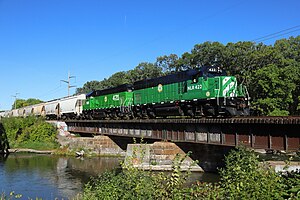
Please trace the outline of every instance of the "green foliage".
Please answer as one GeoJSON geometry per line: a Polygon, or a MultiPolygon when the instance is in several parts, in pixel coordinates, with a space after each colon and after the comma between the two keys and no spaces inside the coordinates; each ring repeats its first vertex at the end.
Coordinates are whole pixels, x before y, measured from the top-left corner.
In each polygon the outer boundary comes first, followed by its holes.
{"type": "Polygon", "coordinates": [[[155,65],[161,68],[164,74],[165,73],[170,73],[174,71],[179,71],[179,69],[177,69],[180,65],[179,66],[178,59],[179,59],[177,55],[175,54],[171,54],[168,56],[161,56],[157,58],[155,65]]]}
{"type": "Polygon", "coordinates": [[[6,152],[9,148],[9,144],[6,133],[3,126],[1,122],[0,123],[0,156],[6,152]]]}
{"type": "Polygon", "coordinates": [[[29,117],[26,118],[3,118],[2,121],[11,148],[22,147],[22,148],[45,149],[51,149],[59,147],[55,140],[56,134],[57,133],[56,128],[52,125],[46,122],[41,118],[29,117]]]}
{"type": "Polygon", "coordinates": [[[7,200],[18,199],[22,198],[22,195],[20,194],[15,194],[15,192],[13,191],[8,195],[6,195],[3,191],[0,196],[0,200],[7,200]]]}
{"type": "Polygon", "coordinates": [[[282,172],[281,174],[282,180],[282,184],[283,190],[282,197],[285,199],[300,199],[300,170],[295,170],[297,171],[289,172],[282,172]]]}
{"type": "MultiPolygon", "coordinates": [[[[116,170],[104,173],[97,178],[85,185],[84,192],[82,196],[83,199],[131,199],[185,199],[188,197],[188,193],[183,186],[187,179],[189,172],[185,173],[181,172],[180,166],[186,157],[181,157],[177,155],[173,163],[173,170],[171,174],[161,173],[153,173],[150,171],[146,171],[138,169],[133,166],[133,162],[138,155],[143,155],[143,152],[133,152],[133,156],[127,159],[127,161],[122,164],[122,171],[116,171],[116,170]]],[[[139,151],[144,149],[135,149],[139,151]]]]}
{"type": "Polygon", "coordinates": [[[225,161],[226,165],[226,168],[220,171],[221,179],[221,185],[223,196],[232,199],[277,199],[281,198],[282,188],[280,185],[280,177],[275,173],[274,169],[270,167],[259,162],[257,156],[253,151],[249,150],[244,147],[239,147],[239,149],[233,151],[227,156],[225,161]]]}
{"type": "Polygon", "coordinates": [[[189,155],[190,154],[188,154],[184,156],[177,154],[174,159],[172,165],[172,172],[171,174],[159,173],[152,177],[156,180],[154,182],[155,184],[151,187],[154,187],[155,191],[154,195],[156,200],[157,199],[186,199],[188,196],[191,197],[193,196],[189,195],[190,192],[184,186],[190,175],[190,171],[183,172],[180,167],[183,162],[189,155]]]}
{"type": "Polygon", "coordinates": [[[161,173],[153,173],[150,171],[145,171],[134,168],[132,164],[126,162],[127,164],[123,163],[123,171],[116,171],[106,172],[87,184],[82,195],[82,199],[177,199],[255,199],[299,199],[300,195],[300,171],[290,172],[275,173],[274,169],[264,163],[259,162],[257,155],[253,151],[243,147],[239,147],[229,153],[225,160],[226,164],[225,168],[220,170],[221,181],[215,184],[198,182],[189,187],[185,185],[189,172],[184,173],[180,170],[180,166],[185,157],[176,156],[173,165],[173,169],[171,174],[161,173]]]}
{"type": "Polygon", "coordinates": [[[16,99],[12,106],[12,108],[13,110],[16,106],[16,108],[20,108],[32,105],[38,104],[44,102],[38,99],[30,98],[26,100],[22,99],[16,99]]]}
{"type": "Polygon", "coordinates": [[[186,189],[187,191],[187,199],[222,199],[221,193],[222,194],[220,186],[218,183],[214,183],[198,182],[197,183],[192,185],[190,188],[186,189]]]}

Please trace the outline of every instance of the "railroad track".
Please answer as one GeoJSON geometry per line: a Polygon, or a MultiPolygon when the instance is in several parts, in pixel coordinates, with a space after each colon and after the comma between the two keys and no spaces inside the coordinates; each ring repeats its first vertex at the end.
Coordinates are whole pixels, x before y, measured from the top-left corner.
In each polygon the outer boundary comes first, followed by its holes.
{"type": "Polygon", "coordinates": [[[223,118],[204,118],[188,119],[174,118],[170,118],[146,119],[116,120],[66,120],[66,122],[95,123],[102,123],[107,124],[114,123],[125,123],[129,124],[133,123],[148,124],[158,123],[159,124],[175,124],[173,123],[180,124],[227,124],[225,123],[232,124],[300,124],[300,116],[271,116],[273,117],[265,116],[260,116],[256,117],[245,117],[223,118]]]}

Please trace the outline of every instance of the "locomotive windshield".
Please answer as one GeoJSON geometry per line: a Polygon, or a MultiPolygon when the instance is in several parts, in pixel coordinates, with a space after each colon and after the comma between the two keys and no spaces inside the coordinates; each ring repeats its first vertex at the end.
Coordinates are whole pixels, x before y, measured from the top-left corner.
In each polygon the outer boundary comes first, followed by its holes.
{"type": "Polygon", "coordinates": [[[211,66],[207,66],[209,67],[202,67],[201,70],[202,74],[203,72],[203,77],[209,77],[222,76],[226,76],[226,74],[225,70],[223,70],[219,67],[211,66]]]}
{"type": "Polygon", "coordinates": [[[197,73],[192,76],[193,83],[197,83],[199,77],[210,78],[218,76],[225,76],[227,75],[224,69],[223,71],[220,67],[210,66],[205,66],[199,69],[198,73],[197,73]]]}

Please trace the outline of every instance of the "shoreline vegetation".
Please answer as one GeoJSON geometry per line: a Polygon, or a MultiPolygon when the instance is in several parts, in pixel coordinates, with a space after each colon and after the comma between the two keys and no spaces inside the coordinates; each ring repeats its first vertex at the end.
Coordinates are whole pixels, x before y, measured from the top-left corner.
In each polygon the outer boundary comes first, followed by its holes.
{"type": "Polygon", "coordinates": [[[210,183],[198,181],[190,186],[185,185],[191,172],[183,172],[180,168],[181,162],[186,158],[177,156],[174,160],[171,173],[154,173],[133,167],[132,162],[123,162],[121,171],[116,170],[105,172],[85,185],[83,193],[79,194],[76,199],[90,200],[95,199],[160,199],[169,200],[173,199],[177,200],[186,199],[259,199],[263,200],[268,199],[300,199],[300,170],[289,172],[275,172],[274,168],[265,162],[260,162],[257,155],[254,151],[243,147],[238,147],[230,152],[225,158],[225,168],[219,169],[220,181],[216,183],[210,183]]]}
{"type": "Polygon", "coordinates": [[[26,149],[34,149],[36,152],[41,151],[48,151],[58,149],[60,145],[58,143],[56,137],[57,133],[57,129],[53,125],[46,122],[44,118],[37,118],[33,116],[30,116],[25,118],[18,117],[6,118],[1,118],[1,122],[4,128],[8,142],[10,151],[18,151],[26,149]]]}

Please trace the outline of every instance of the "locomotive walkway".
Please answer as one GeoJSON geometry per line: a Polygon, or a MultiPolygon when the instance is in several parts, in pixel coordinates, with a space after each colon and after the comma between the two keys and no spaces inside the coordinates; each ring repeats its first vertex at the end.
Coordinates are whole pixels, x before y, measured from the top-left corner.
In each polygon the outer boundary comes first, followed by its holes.
{"type": "Polygon", "coordinates": [[[145,119],[123,120],[72,120],[66,121],[69,131],[75,133],[80,133],[98,135],[110,135],[126,137],[144,138],[149,139],[177,142],[206,144],[228,146],[236,146],[240,144],[256,149],[267,149],[291,151],[299,150],[300,142],[300,117],[241,117],[237,118],[210,118],[188,119],[145,119]]]}

